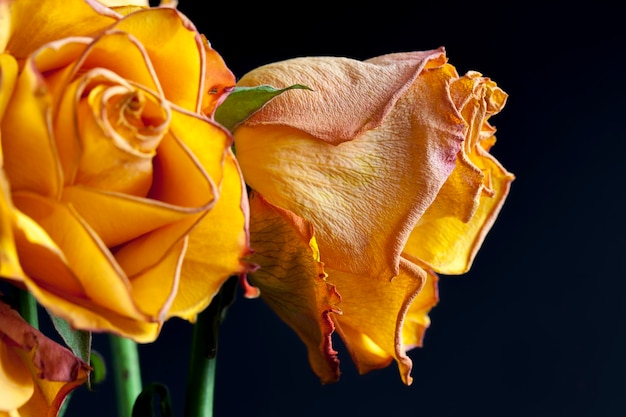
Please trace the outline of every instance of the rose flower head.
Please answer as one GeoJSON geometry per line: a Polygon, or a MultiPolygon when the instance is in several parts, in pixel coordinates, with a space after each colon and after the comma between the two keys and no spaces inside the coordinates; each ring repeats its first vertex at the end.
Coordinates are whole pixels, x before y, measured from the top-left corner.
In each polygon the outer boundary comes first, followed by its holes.
{"type": "Polygon", "coordinates": [[[32,327],[7,305],[0,301],[0,415],[5,416],[27,417],[36,416],[56,416],[67,395],[74,389],[87,381],[89,366],[77,357],[73,355],[71,351],[48,338],[32,327]]]}
{"type": "Polygon", "coordinates": [[[229,276],[245,271],[247,264],[240,259],[248,252],[247,221],[247,199],[239,168],[230,149],[233,137],[213,119],[214,110],[234,87],[234,76],[189,19],[173,7],[128,6],[111,8],[92,0],[0,1],[0,82],[0,125],[3,198],[0,276],[28,289],[46,309],[68,321],[74,328],[112,332],[144,343],[155,340],[164,321],[173,316],[194,320],[229,276]]]}
{"type": "Polygon", "coordinates": [[[429,322],[428,312],[438,302],[437,273],[458,274],[467,271],[506,198],[513,175],[506,171],[488,151],[495,141],[494,130],[487,120],[502,109],[508,96],[489,79],[474,71],[460,76],[441,50],[390,54],[363,61],[337,57],[304,57],[266,65],[247,73],[237,84],[243,87],[268,85],[279,89],[298,83],[311,88],[287,91],[267,103],[234,131],[236,153],[246,182],[251,188],[250,218],[251,260],[261,267],[249,276],[252,284],[260,289],[262,297],[307,345],[310,365],[323,382],[335,382],[340,376],[337,353],[332,346],[332,334],[336,329],[361,373],[397,362],[402,380],[410,385],[412,363],[405,351],[420,345],[429,322]]]}

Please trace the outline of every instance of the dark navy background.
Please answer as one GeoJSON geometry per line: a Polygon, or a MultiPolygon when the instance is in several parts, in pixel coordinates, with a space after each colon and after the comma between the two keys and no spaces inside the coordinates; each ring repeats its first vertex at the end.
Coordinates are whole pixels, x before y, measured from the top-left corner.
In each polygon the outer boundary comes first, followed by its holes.
{"type": "MultiPolygon", "coordinates": [[[[490,119],[499,131],[492,152],[517,178],[502,212],[467,275],[440,279],[440,304],[431,312],[432,324],[426,335],[424,348],[412,350],[414,385],[403,386],[395,365],[360,377],[337,338],[343,374],[338,384],[322,386],[308,366],[304,344],[262,302],[238,297],[221,328],[214,417],[291,417],[404,415],[426,417],[590,417],[626,415],[626,229],[623,194],[626,189],[626,86],[624,60],[626,37],[621,9],[597,3],[565,3],[561,6],[537,6],[524,1],[512,6],[503,1],[496,8],[472,1],[459,6],[445,2],[361,2],[349,7],[312,2],[268,3],[199,2],[180,0],[179,8],[193,20],[238,77],[256,66],[301,55],[335,55],[364,59],[387,53],[446,47],[449,60],[461,73],[475,69],[492,78],[511,96],[502,113],[490,119]]],[[[156,343],[140,347],[145,380],[168,383],[178,415],[182,415],[191,326],[179,320],[170,320],[156,343]]],[[[68,416],[115,416],[110,378],[92,394],[82,387],[73,396],[68,416]]],[[[94,348],[107,355],[107,338],[96,334],[94,348]]]]}

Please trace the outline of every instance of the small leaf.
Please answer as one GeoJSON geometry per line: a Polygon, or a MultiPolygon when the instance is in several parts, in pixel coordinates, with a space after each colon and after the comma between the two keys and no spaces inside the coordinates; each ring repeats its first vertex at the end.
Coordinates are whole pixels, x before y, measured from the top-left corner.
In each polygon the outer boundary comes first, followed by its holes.
{"type": "MultiPolygon", "coordinates": [[[[72,329],[69,323],[63,319],[56,316],[49,311],[47,311],[55,328],[66,344],[76,356],[88,364],[90,363],[92,337],[92,332],[72,329]]],[[[90,388],[90,381],[88,381],[88,385],[90,388]]]]}
{"type": "Polygon", "coordinates": [[[73,329],[68,322],[63,319],[56,316],[48,311],[55,328],[61,336],[67,345],[75,355],[88,364],[90,362],[91,344],[92,337],[91,332],[73,329]]]}
{"type": "Polygon", "coordinates": [[[237,87],[230,93],[226,99],[217,109],[215,113],[215,120],[231,131],[266,104],[270,100],[286,91],[293,89],[299,89],[312,90],[308,87],[300,84],[295,84],[286,88],[278,89],[269,85],[264,85],[253,87],[237,87]]]}
{"type": "Polygon", "coordinates": [[[165,417],[172,417],[173,415],[169,392],[166,386],[158,383],[152,383],[144,388],[135,401],[132,412],[132,417],[154,417],[158,416],[165,417]],[[155,414],[155,400],[158,401],[160,412],[160,414],[155,414]]]}

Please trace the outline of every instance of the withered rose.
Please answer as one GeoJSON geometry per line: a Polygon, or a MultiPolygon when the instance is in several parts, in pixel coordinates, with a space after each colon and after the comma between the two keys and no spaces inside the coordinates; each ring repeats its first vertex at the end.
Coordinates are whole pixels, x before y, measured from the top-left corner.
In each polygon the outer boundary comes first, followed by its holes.
{"type": "Polygon", "coordinates": [[[47,309],[81,329],[113,332],[140,342],[154,341],[165,319],[176,315],[193,321],[228,277],[247,268],[240,258],[247,253],[247,201],[239,169],[230,148],[232,140],[228,132],[212,120],[214,111],[234,85],[234,77],[218,54],[185,16],[172,7],[149,8],[136,6],[108,8],[93,0],[45,1],[14,0],[0,2],[1,91],[1,150],[6,202],[2,217],[2,259],[0,275],[28,289],[47,309]]]}
{"type": "Polygon", "coordinates": [[[234,131],[237,157],[248,185],[254,190],[251,197],[251,244],[259,270],[251,275],[251,282],[261,289],[261,295],[307,344],[311,366],[324,383],[338,380],[338,361],[330,339],[334,329],[341,336],[361,373],[387,366],[395,358],[403,381],[410,385],[412,363],[405,351],[420,345],[429,321],[428,312],[437,302],[437,273],[455,274],[467,271],[504,201],[513,177],[489,153],[495,130],[487,121],[504,106],[507,95],[490,80],[473,71],[462,76],[448,63],[443,49],[429,51],[391,54],[363,61],[334,57],[304,57],[271,64],[253,70],[240,79],[239,86],[269,85],[279,88],[302,83],[313,91],[289,90],[271,101],[234,131]]]}

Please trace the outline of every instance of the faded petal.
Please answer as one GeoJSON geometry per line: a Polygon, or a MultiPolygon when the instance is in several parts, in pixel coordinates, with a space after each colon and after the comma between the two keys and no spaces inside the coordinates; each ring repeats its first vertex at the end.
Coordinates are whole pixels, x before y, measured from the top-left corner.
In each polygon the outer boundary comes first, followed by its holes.
{"type": "MultiPolygon", "coordinates": [[[[401,257],[400,266],[400,274],[391,280],[372,279],[327,268],[328,281],[334,285],[343,298],[340,305],[343,315],[333,317],[338,332],[345,344],[361,374],[388,366],[393,359],[397,362],[401,378],[406,385],[413,383],[410,374],[412,367],[412,361],[406,354],[407,346],[404,340],[405,328],[405,318],[412,302],[423,287],[427,279],[425,271],[401,257]]],[[[412,336],[409,341],[409,348],[416,340],[412,336]]]]}
{"type": "Polygon", "coordinates": [[[56,415],[67,394],[76,387],[86,382],[90,368],[66,348],[56,343],[26,323],[17,313],[0,301],[0,395],[2,399],[0,412],[15,413],[26,416],[46,415],[56,415]]]}
{"type": "Polygon", "coordinates": [[[505,103],[507,95],[490,80],[472,72],[452,82],[450,94],[468,126],[466,138],[462,151],[458,156],[455,168],[432,205],[426,212],[410,235],[405,250],[408,256],[420,259],[439,273],[450,274],[460,274],[468,271],[486,236],[498,215],[508,194],[514,175],[507,171],[488,151],[495,142],[495,130],[487,121],[490,116],[498,113],[505,103]]]}
{"type": "Polygon", "coordinates": [[[407,351],[414,348],[423,346],[423,341],[425,333],[431,322],[428,314],[433,307],[439,302],[438,287],[438,276],[430,270],[425,270],[427,275],[426,280],[423,287],[412,301],[404,319],[404,323],[402,329],[403,344],[407,351]]]}
{"type": "Polygon", "coordinates": [[[335,145],[350,140],[367,131],[379,127],[396,103],[426,67],[442,65],[446,60],[443,49],[429,51],[399,54],[395,61],[390,59],[375,61],[369,63],[341,57],[312,57],[298,58],[262,66],[244,75],[238,82],[238,86],[254,86],[268,84],[280,89],[295,84],[302,84],[312,89],[315,93],[304,94],[300,91],[288,91],[262,108],[246,123],[249,127],[266,124],[291,127],[306,132],[312,136],[335,145]]]}
{"type": "MultiPolygon", "coordinates": [[[[452,68],[444,65],[426,69],[408,90],[404,91],[379,127],[336,145],[330,144],[305,132],[281,125],[281,121],[264,120],[258,123],[254,117],[252,121],[234,132],[238,159],[247,183],[274,204],[312,222],[326,265],[336,269],[388,279],[397,274],[399,258],[409,232],[434,199],[454,167],[454,162],[461,145],[464,126],[449,98],[447,85],[456,74],[452,68]]],[[[325,104],[319,99],[331,100],[327,93],[317,97],[315,92],[289,90],[288,103],[295,112],[313,99],[321,108],[325,104]]],[[[355,102],[369,91],[353,93],[355,102]]],[[[264,109],[271,108],[274,101],[281,103],[280,96],[268,103],[264,109]]],[[[354,60],[356,67],[364,64],[354,60]]],[[[286,69],[292,68],[287,60],[286,69]]],[[[317,61],[310,63],[315,68],[317,61]]]]}
{"type": "Polygon", "coordinates": [[[263,300],[294,330],[307,346],[309,361],[313,370],[324,383],[335,382],[339,377],[339,362],[332,347],[331,335],[334,329],[332,317],[341,313],[337,306],[340,298],[334,287],[326,281],[318,250],[310,223],[283,209],[273,206],[258,194],[252,194],[251,199],[251,218],[250,225],[251,245],[256,251],[249,259],[259,265],[259,269],[250,275],[251,283],[260,289],[263,300]]]}

